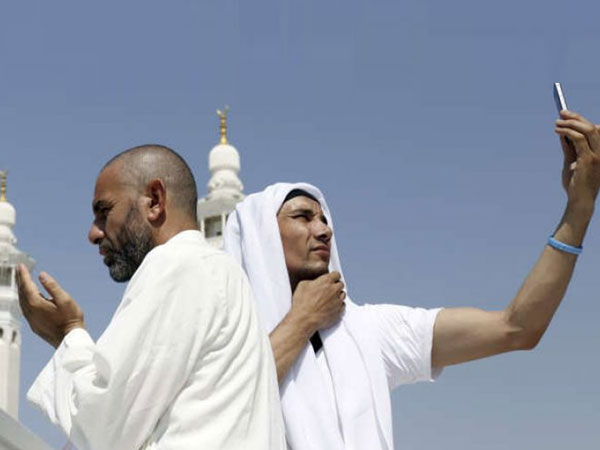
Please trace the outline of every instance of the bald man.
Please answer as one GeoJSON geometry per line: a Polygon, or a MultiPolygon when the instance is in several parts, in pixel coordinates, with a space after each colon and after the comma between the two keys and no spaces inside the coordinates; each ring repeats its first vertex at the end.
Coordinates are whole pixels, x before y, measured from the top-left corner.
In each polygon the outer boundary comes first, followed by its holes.
{"type": "Polygon", "coordinates": [[[42,272],[38,278],[50,297],[42,297],[25,266],[18,267],[19,298],[23,312],[33,331],[58,349],[28,392],[28,399],[42,409],[52,422],[60,427],[80,450],[187,449],[285,449],[285,442],[274,363],[268,338],[261,330],[248,282],[237,263],[205,242],[196,225],[196,186],[190,169],[179,155],[167,147],[151,145],[133,148],[119,154],[106,164],[98,176],[92,205],[94,218],[88,237],[92,244],[97,245],[112,278],[118,282],[130,281],[109,326],[95,343],[85,329],[82,310],[51,276],[42,272]]]}

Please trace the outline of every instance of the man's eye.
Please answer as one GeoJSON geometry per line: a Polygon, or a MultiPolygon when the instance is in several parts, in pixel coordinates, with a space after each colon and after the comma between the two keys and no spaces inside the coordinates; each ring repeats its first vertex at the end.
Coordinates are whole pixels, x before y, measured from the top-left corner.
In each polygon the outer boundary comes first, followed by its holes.
{"type": "Polygon", "coordinates": [[[109,212],[109,208],[102,208],[97,212],[96,217],[99,220],[105,220],[109,212]]]}
{"type": "Polygon", "coordinates": [[[306,221],[310,220],[310,217],[306,214],[297,214],[299,215],[294,215],[293,218],[295,219],[308,220],[306,221]]]}

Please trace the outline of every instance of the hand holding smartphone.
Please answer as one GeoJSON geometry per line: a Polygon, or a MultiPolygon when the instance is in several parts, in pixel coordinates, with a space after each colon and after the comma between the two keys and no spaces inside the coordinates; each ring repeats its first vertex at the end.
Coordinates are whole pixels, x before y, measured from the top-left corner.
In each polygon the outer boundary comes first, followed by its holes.
{"type": "MultiPolygon", "coordinates": [[[[555,82],[554,84],[553,93],[556,106],[558,112],[559,118],[562,118],[561,114],[560,114],[562,110],[568,110],[565,97],[562,88],[561,83],[555,82]]],[[[572,147],[571,142],[569,138],[565,136],[564,139],[568,147],[572,147]]],[[[576,161],[573,161],[570,165],[570,170],[573,171],[576,166],[576,161]]]]}
{"type": "Polygon", "coordinates": [[[555,82],[553,91],[555,103],[560,117],[560,111],[563,110],[568,110],[565,97],[562,88],[561,83],[557,82],[555,82]]]}
{"type": "MultiPolygon", "coordinates": [[[[558,112],[559,118],[562,118],[560,112],[568,109],[565,97],[563,92],[562,87],[560,82],[555,82],[553,89],[553,94],[556,106],[558,112]]],[[[570,140],[565,136],[565,141],[570,145],[570,140]]]]}

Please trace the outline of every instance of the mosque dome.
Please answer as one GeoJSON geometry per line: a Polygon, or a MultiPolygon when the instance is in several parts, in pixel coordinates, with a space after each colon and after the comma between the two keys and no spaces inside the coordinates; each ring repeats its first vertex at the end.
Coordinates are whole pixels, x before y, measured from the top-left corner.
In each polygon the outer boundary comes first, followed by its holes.
{"type": "Polygon", "coordinates": [[[228,107],[223,111],[218,110],[217,113],[220,119],[220,142],[209,152],[209,169],[211,173],[211,177],[208,183],[208,191],[207,200],[219,198],[235,200],[240,201],[243,197],[243,185],[239,177],[240,165],[240,157],[238,152],[234,146],[230,144],[227,138],[227,122],[226,122],[228,107]]]}
{"type": "Polygon", "coordinates": [[[8,242],[11,244],[17,243],[12,230],[16,222],[16,210],[6,199],[6,180],[7,172],[0,172],[0,242],[8,242]]]}
{"type": "Polygon", "coordinates": [[[16,222],[16,212],[14,207],[9,203],[5,200],[1,201],[0,199],[0,225],[4,225],[9,227],[13,227],[16,222]]]}
{"type": "Polygon", "coordinates": [[[235,170],[236,172],[240,170],[240,157],[238,152],[233,146],[228,143],[224,144],[221,143],[212,148],[209,154],[209,169],[211,173],[217,170],[224,169],[228,169],[235,170]]]}

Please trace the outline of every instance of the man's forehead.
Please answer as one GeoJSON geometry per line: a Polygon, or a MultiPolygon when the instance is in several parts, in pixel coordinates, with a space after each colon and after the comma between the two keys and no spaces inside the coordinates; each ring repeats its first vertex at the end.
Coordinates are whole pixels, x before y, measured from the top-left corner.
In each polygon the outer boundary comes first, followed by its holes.
{"type": "Polygon", "coordinates": [[[94,197],[92,201],[92,207],[94,208],[97,202],[104,201],[113,197],[121,195],[125,192],[125,187],[119,170],[118,163],[113,163],[102,170],[98,176],[95,184],[94,197]]]}
{"type": "Polygon", "coordinates": [[[113,186],[117,183],[119,177],[115,165],[111,164],[101,170],[96,180],[95,187],[95,191],[102,190],[109,188],[113,186]]]}

